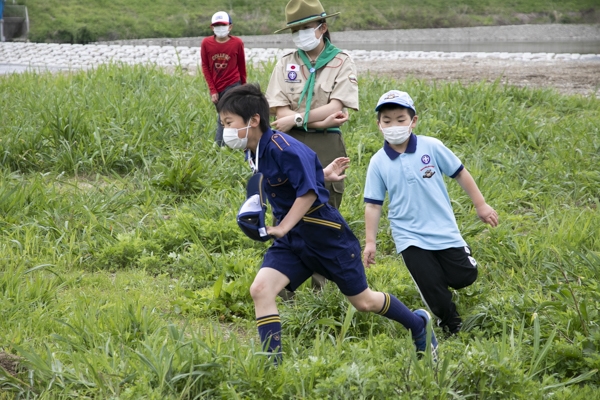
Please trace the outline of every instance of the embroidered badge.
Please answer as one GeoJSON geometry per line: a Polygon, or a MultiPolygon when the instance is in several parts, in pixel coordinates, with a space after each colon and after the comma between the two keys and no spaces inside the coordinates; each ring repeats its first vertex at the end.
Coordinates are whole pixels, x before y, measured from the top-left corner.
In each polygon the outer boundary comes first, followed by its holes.
{"type": "Polygon", "coordinates": [[[431,160],[429,155],[426,154],[421,157],[421,162],[424,164],[428,164],[430,161],[431,160]]]}
{"type": "Polygon", "coordinates": [[[423,177],[424,178],[431,178],[435,173],[435,171],[430,170],[432,169],[427,169],[424,174],[423,177]]]}
{"type": "Polygon", "coordinates": [[[286,67],[286,71],[293,71],[298,72],[300,70],[300,66],[297,64],[287,64],[286,67]]]}
{"type": "Polygon", "coordinates": [[[299,83],[302,81],[299,79],[300,65],[296,64],[287,64],[286,67],[286,71],[287,73],[285,81],[288,83],[299,83]]]}
{"type": "Polygon", "coordinates": [[[348,77],[349,81],[353,84],[357,84],[357,79],[356,75],[352,74],[351,73],[348,77]]]}

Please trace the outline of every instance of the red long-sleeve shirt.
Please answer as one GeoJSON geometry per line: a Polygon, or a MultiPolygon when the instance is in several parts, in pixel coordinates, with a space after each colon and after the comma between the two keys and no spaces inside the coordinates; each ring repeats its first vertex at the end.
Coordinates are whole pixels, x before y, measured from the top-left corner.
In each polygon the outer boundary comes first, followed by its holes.
{"type": "Polygon", "coordinates": [[[203,39],[200,50],[202,70],[211,94],[219,93],[229,86],[239,81],[242,85],[246,83],[246,70],[244,46],[240,38],[233,36],[229,36],[229,40],[223,43],[217,42],[214,35],[203,39]]]}

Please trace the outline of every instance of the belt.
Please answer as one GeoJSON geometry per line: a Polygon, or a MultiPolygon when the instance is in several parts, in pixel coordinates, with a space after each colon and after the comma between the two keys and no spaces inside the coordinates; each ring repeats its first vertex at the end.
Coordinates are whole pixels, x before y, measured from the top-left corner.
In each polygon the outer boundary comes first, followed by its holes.
{"type": "Polygon", "coordinates": [[[291,131],[306,133],[328,133],[341,134],[341,130],[338,128],[315,129],[313,129],[293,128],[292,127],[291,131]]]}

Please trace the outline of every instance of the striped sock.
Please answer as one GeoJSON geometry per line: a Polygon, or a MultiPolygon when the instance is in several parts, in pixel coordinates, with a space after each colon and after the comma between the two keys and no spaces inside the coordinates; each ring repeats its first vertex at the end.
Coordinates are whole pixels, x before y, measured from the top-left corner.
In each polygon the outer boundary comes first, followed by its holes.
{"type": "Polygon", "coordinates": [[[276,314],[260,317],[256,319],[258,331],[263,348],[263,350],[270,352],[281,352],[281,323],[280,316],[276,314]]]}
{"type": "Polygon", "coordinates": [[[423,331],[425,324],[423,319],[412,312],[401,302],[394,296],[388,293],[384,293],[385,298],[383,307],[377,314],[393,320],[400,323],[414,335],[418,334],[423,331]]]}

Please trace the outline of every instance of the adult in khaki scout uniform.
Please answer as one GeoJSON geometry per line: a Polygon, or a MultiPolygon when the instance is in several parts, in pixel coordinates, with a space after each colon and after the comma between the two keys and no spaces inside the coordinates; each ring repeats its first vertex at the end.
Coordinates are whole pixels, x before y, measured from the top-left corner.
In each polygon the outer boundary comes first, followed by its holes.
{"type": "MultiPolygon", "coordinates": [[[[356,69],[350,56],[331,44],[326,19],[340,13],[327,14],[318,0],[290,0],[285,9],[287,26],[275,33],[290,29],[298,50],[283,56],[275,67],[265,94],[269,103],[270,111],[277,119],[271,124],[277,130],[286,132],[307,145],[315,152],[323,165],[327,165],[337,157],[346,156],[345,146],[339,127],[334,118],[328,118],[337,111],[347,113],[348,108],[358,110],[359,105],[356,69]]],[[[344,188],[344,182],[334,182],[327,185],[330,195],[329,203],[339,209],[344,188]]]]}
{"type": "MultiPolygon", "coordinates": [[[[273,128],[287,133],[315,151],[322,165],[329,165],[336,157],[346,157],[346,150],[337,116],[347,113],[348,108],[359,110],[358,87],[355,66],[349,55],[332,45],[326,19],[339,14],[327,14],[318,0],[290,0],[285,9],[286,27],[275,32],[291,29],[293,40],[298,50],[283,56],[274,69],[265,95],[269,103],[271,113],[277,117],[272,124],[273,128]]],[[[340,208],[345,182],[326,182],[326,187],[330,193],[329,204],[336,208],[340,208]]],[[[326,279],[315,273],[312,282],[314,288],[322,288],[326,279]]],[[[286,294],[282,293],[282,298],[290,298],[286,294]]]]}

